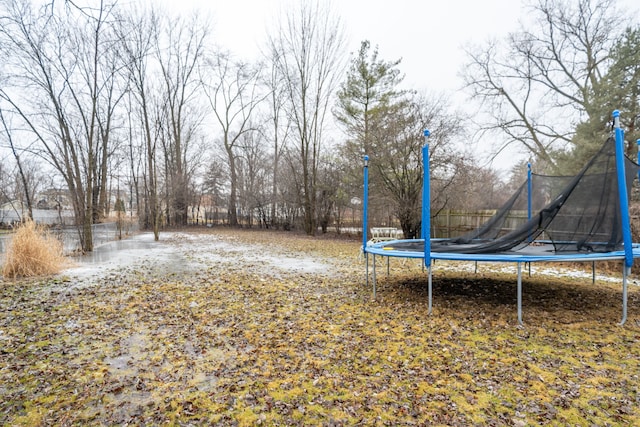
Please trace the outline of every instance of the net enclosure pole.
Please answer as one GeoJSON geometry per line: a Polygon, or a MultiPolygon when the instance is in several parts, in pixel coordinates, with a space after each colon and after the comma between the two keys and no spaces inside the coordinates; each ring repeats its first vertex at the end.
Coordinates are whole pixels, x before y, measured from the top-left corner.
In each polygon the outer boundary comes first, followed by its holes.
{"type": "Polygon", "coordinates": [[[622,312],[622,316],[621,320],[619,324],[621,326],[625,324],[627,319],[627,315],[628,293],[628,274],[630,273],[630,269],[625,267],[623,270],[623,293],[622,312]]]}
{"type": "Polygon", "coordinates": [[[422,149],[423,165],[423,182],[422,201],[421,236],[424,241],[424,263],[427,268],[430,268],[431,264],[431,258],[430,254],[431,250],[430,231],[430,179],[429,152],[428,139],[430,135],[430,131],[426,128],[423,133],[425,142],[422,149]]]}
{"type": "Polygon", "coordinates": [[[522,310],[522,269],[521,262],[517,262],[517,320],[519,325],[523,327],[522,310]]]}
{"type": "Polygon", "coordinates": [[[364,160],[363,173],[363,178],[364,182],[363,189],[363,208],[362,231],[363,253],[366,253],[367,238],[368,222],[368,186],[369,176],[368,170],[369,156],[365,155],[363,159],[364,160]]]}
{"type": "Polygon", "coordinates": [[[530,162],[528,162],[527,165],[527,220],[530,220],[532,216],[532,167],[530,162]]]}
{"type": "Polygon", "coordinates": [[[613,114],[614,127],[615,131],[617,183],[621,217],[621,222],[625,256],[625,265],[629,270],[633,264],[632,242],[629,211],[628,194],[626,182],[626,177],[624,165],[624,131],[620,126],[620,112],[616,109],[613,114]]]}
{"type": "MultiPolygon", "coordinates": [[[[532,169],[531,162],[528,162],[527,165],[527,221],[531,219],[532,215],[532,189],[533,191],[532,184],[532,169]]],[[[532,238],[530,234],[528,241],[531,242],[532,238]]]]}
{"type": "Polygon", "coordinates": [[[429,130],[425,129],[423,133],[424,139],[424,145],[422,149],[423,167],[423,180],[422,203],[421,236],[424,242],[424,265],[427,269],[428,275],[428,314],[432,313],[432,282],[431,259],[430,216],[430,177],[429,150],[428,141],[430,134],[429,130]]]}
{"type": "Polygon", "coordinates": [[[632,242],[628,201],[628,195],[626,183],[626,177],[624,169],[624,131],[620,125],[620,110],[616,110],[612,113],[615,133],[615,144],[617,180],[620,208],[621,223],[623,238],[625,258],[625,266],[623,272],[623,290],[622,317],[620,325],[625,324],[627,317],[627,277],[630,273],[633,262],[632,242]]]}
{"type": "Polygon", "coordinates": [[[363,196],[362,239],[362,253],[364,254],[366,266],[365,268],[366,278],[366,286],[368,286],[369,275],[368,266],[369,268],[368,258],[368,254],[366,249],[367,241],[368,219],[368,179],[369,181],[368,172],[368,166],[369,158],[366,154],[363,159],[364,163],[363,168],[363,196]]]}

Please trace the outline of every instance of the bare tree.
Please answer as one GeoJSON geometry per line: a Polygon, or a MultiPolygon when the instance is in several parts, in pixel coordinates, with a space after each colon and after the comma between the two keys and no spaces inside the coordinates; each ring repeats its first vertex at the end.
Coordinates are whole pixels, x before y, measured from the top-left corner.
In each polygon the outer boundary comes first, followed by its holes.
{"type": "Polygon", "coordinates": [[[251,121],[252,115],[266,95],[260,93],[260,67],[241,62],[234,61],[229,53],[219,53],[209,60],[206,68],[201,76],[205,95],[208,100],[215,119],[222,131],[222,142],[227,158],[230,176],[230,192],[228,206],[229,225],[238,226],[238,215],[237,211],[238,199],[238,168],[236,164],[237,152],[237,145],[245,133],[255,130],[251,121]]]}
{"type": "Polygon", "coordinates": [[[271,62],[270,72],[265,79],[265,85],[268,90],[268,96],[270,111],[270,126],[269,136],[272,142],[272,167],[271,186],[270,209],[270,225],[273,227],[279,227],[279,221],[277,220],[278,198],[278,179],[280,172],[280,160],[290,134],[291,126],[290,122],[285,117],[286,94],[284,90],[283,77],[276,66],[277,60],[271,57],[270,64],[271,62]]]}
{"type": "MultiPolygon", "coordinates": [[[[152,228],[155,240],[159,240],[161,217],[161,210],[159,205],[156,156],[158,141],[162,132],[162,113],[163,107],[158,105],[156,94],[161,88],[153,87],[149,64],[151,56],[157,44],[159,24],[157,14],[153,10],[148,13],[129,13],[119,19],[120,25],[118,29],[119,40],[122,51],[122,60],[126,67],[131,91],[134,96],[129,105],[139,117],[141,125],[140,133],[143,140],[142,149],[145,161],[145,220],[152,228]]],[[[133,168],[134,160],[133,133],[130,140],[129,148],[133,168]]]]}
{"type": "MultiPolygon", "coordinates": [[[[190,177],[189,152],[195,138],[195,133],[200,123],[202,114],[198,111],[197,98],[200,86],[198,81],[197,68],[203,57],[208,32],[206,23],[200,23],[197,15],[193,15],[191,19],[186,20],[181,18],[168,21],[161,38],[165,45],[156,44],[156,56],[161,68],[166,98],[166,108],[168,131],[168,144],[164,153],[165,157],[167,186],[169,196],[168,207],[172,207],[175,225],[186,225],[189,200],[190,177]]],[[[170,215],[166,220],[172,220],[170,215]]]]}
{"type": "Polygon", "coordinates": [[[345,190],[345,181],[344,167],[346,162],[337,155],[325,155],[319,169],[318,184],[318,207],[317,211],[318,221],[322,234],[327,233],[331,221],[335,220],[338,234],[340,231],[340,222],[341,214],[348,200],[347,193],[345,190]]]}
{"type": "MultiPolygon", "coordinates": [[[[5,161],[0,163],[0,206],[10,201],[13,197],[8,190],[10,186],[11,178],[12,178],[9,172],[10,166],[9,162],[5,161]]],[[[4,217],[0,216],[0,223],[4,223],[4,217]]],[[[3,212],[0,208],[0,214],[1,216],[3,212]]]]}
{"type": "Polygon", "coordinates": [[[312,236],[316,231],[316,200],[318,168],[321,157],[321,150],[325,135],[325,127],[330,104],[342,72],[342,50],[344,43],[342,28],[339,19],[330,12],[330,4],[319,1],[300,2],[283,15],[274,33],[269,35],[269,52],[281,76],[287,103],[287,114],[295,134],[295,152],[299,159],[300,170],[299,175],[305,232],[312,236]]]}
{"type": "Polygon", "coordinates": [[[0,41],[11,63],[7,68],[12,71],[8,87],[0,88],[0,95],[11,107],[38,141],[41,156],[62,175],[67,185],[74,209],[82,251],[93,250],[92,227],[95,211],[95,201],[99,199],[100,180],[106,178],[101,167],[100,154],[105,152],[104,144],[109,144],[108,132],[100,133],[100,128],[107,130],[113,103],[101,110],[99,106],[106,102],[117,102],[118,97],[105,96],[105,88],[109,88],[114,71],[109,65],[106,53],[114,47],[109,35],[113,5],[101,1],[98,7],[82,9],[72,7],[60,10],[53,6],[35,11],[28,3],[15,0],[6,3],[6,14],[1,17],[0,41]]]}
{"type": "Polygon", "coordinates": [[[127,134],[125,138],[126,142],[124,145],[127,149],[123,155],[126,159],[126,167],[122,172],[123,176],[126,176],[127,186],[130,197],[130,203],[129,208],[132,213],[135,211],[135,215],[138,220],[142,219],[141,189],[140,182],[141,171],[144,167],[144,146],[138,142],[145,139],[139,136],[141,130],[141,126],[134,126],[134,121],[138,116],[137,104],[131,88],[127,92],[125,107],[127,112],[126,123],[127,134]]]}
{"type": "Polygon", "coordinates": [[[283,152],[283,158],[282,173],[279,177],[279,198],[278,213],[279,221],[285,231],[289,231],[299,224],[301,214],[305,215],[300,206],[303,206],[300,173],[301,167],[300,162],[300,158],[294,150],[287,146],[283,152]]]}
{"type": "Polygon", "coordinates": [[[483,47],[467,51],[469,62],[464,68],[465,81],[473,97],[481,101],[491,117],[491,121],[484,125],[483,130],[497,130],[507,137],[496,150],[501,151],[515,143],[547,163],[554,165],[553,150],[567,148],[570,144],[574,129],[578,121],[593,114],[594,89],[606,71],[612,46],[617,38],[621,19],[613,0],[580,0],[573,2],[554,0],[537,0],[531,7],[531,15],[539,25],[534,29],[525,29],[510,35],[505,45],[493,41],[483,47]]]}
{"type": "Polygon", "coordinates": [[[456,151],[452,142],[455,137],[461,133],[461,117],[457,114],[451,114],[445,101],[441,98],[430,98],[418,95],[393,104],[373,115],[371,122],[371,148],[376,155],[370,166],[378,176],[381,183],[380,187],[399,221],[405,237],[414,238],[420,235],[421,219],[421,194],[423,182],[423,169],[422,148],[425,140],[421,137],[423,129],[429,129],[433,132],[429,142],[430,169],[432,180],[432,199],[433,207],[441,207],[446,204],[449,191],[454,191],[459,168],[463,165],[461,161],[462,153],[456,151]]]}
{"type": "Polygon", "coordinates": [[[94,214],[94,221],[102,220],[109,214],[111,177],[119,175],[118,167],[121,162],[114,159],[114,153],[119,153],[121,149],[121,141],[117,131],[122,128],[122,116],[124,100],[127,94],[128,82],[122,76],[122,64],[119,58],[117,35],[114,26],[109,27],[109,49],[103,53],[100,69],[102,76],[102,89],[98,92],[97,107],[97,118],[96,122],[99,141],[97,145],[95,168],[95,174],[97,181],[93,196],[94,214]]]}
{"type": "Polygon", "coordinates": [[[260,227],[265,227],[269,225],[268,211],[270,196],[270,159],[265,148],[263,133],[259,131],[259,126],[254,125],[249,126],[258,129],[252,132],[248,132],[244,133],[240,141],[238,154],[241,166],[241,183],[239,195],[239,199],[249,217],[249,225],[251,226],[253,222],[253,218],[257,216],[258,222],[260,227]]]}
{"type": "Polygon", "coordinates": [[[3,134],[6,138],[8,145],[16,163],[19,181],[22,183],[23,193],[26,202],[28,218],[33,220],[33,205],[32,200],[33,194],[31,186],[29,185],[28,178],[19,153],[19,149],[15,144],[11,127],[6,116],[0,108],[0,121],[2,125],[3,134]]]}

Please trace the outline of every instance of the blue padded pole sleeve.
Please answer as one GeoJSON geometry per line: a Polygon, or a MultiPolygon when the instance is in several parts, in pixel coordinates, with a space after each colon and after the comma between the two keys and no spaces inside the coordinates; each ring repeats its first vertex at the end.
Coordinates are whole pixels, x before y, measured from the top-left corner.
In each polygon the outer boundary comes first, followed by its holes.
{"type": "Polygon", "coordinates": [[[431,250],[430,227],[430,178],[429,155],[428,139],[430,135],[430,130],[424,130],[424,135],[425,143],[422,149],[423,165],[423,182],[422,205],[422,209],[421,236],[424,240],[424,261],[426,269],[431,267],[431,258],[430,254],[431,250]]]}
{"type": "Polygon", "coordinates": [[[613,114],[614,127],[615,131],[617,182],[621,216],[621,222],[625,255],[625,266],[629,269],[633,264],[632,242],[629,211],[628,196],[624,166],[624,132],[620,125],[620,119],[619,121],[620,112],[616,109],[613,114]]]}
{"type": "Polygon", "coordinates": [[[369,159],[368,155],[364,155],[364,164],[363,173],[364,177],[363,194],[363,210],[362,231],[363,253],[367,252],[366,251],[367,240],[368,220],[368,179],[369,181],[368,172],[368,165],[369,159]]]}

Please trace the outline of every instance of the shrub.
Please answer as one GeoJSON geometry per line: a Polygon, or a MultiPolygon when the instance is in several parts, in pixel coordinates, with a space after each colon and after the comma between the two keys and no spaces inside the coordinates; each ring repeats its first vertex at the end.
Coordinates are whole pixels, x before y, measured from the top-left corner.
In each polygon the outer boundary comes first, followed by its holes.
{"type": "Polygon", "coordinates": [[[68,264],[63,254],[63,247],[61,242],[42,227],[38,226],[32,221],[26,221],[17,227],[13,236],[8,245],[2,270],[2,275],[6,278],[44,276],[58,273],[68,264]]]}

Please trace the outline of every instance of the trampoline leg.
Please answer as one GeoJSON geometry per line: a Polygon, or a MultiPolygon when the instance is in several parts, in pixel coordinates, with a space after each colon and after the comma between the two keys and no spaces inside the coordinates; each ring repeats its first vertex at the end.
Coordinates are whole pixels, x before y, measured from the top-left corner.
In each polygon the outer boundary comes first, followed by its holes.
{"type": "Polygon", "coordinates": [[[521,263],[517,263],[517,310],[518,322],[520,326],[523,326],[522,315],[522,268],[521,263]]]}
{"type": "Polygon", "coordinates": [[[432,311],[432,268],[430,267],[426,270],[428,270],[428,314],[431,315],[432,311]]]}
{"type": "Polygon", "coordinates": [[[376,256],[377,255],[373,254],[373,272],[372,276],[373,290],[373,299],[376,300],[376,256]]]}
{"type": "Polygon", "coordinates": [[[366,251],[364,255],[365,257],[365,275],[366,277],[365,282],[367,288],[369,284],[369,263],[368,254],[366,251]]]}
{"type": "Polygon", "coordinates": [[[627,276],[629,271],[630,273],[630,268],[623,266],[623,290],[622,313],[622,317],[621,321],[618,325],[622,326],[624,325],[627,319],[627,276]]]}
{"type": "Polygon", "coordinates": [[[595,262],[596,261],[592,261],[592,284],[595,284],[596,279],[595,262]]]}
{"type": "Polygon", "coordinates": [[[387,277],[391,276],[390,275],[390,257],[387,257],[387,277]]]}

